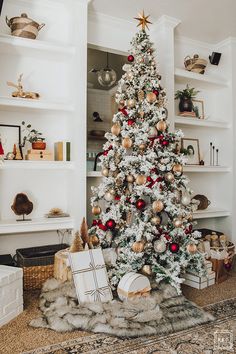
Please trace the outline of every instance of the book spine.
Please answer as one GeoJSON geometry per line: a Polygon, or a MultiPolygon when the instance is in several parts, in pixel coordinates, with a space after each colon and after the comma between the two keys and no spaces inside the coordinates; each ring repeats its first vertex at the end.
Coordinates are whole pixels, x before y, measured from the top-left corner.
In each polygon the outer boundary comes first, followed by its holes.
{"type": "Polygon", "coordinates": [[[55,152],[55,161],[63,161],[63,142],[57,142],[54,144],[55,152]]]}

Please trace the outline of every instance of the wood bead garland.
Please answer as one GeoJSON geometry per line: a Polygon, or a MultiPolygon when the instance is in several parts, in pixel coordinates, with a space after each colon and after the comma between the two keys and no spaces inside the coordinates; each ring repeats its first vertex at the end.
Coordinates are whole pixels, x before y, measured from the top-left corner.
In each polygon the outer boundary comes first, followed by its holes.
{"type": "Polygon", "coordinates": [[[117,136],[120,134],[121,128],[119,124],[115,123],[111,128],[111,133],[117,136]]]}
{"type": "Polygon", "coordinates": [[[136,182],[138,185],[142,185],[145,184],[147,179],[145,175],[138,175],[136,178],[136,182]]]}
{"type": "Polygon", "coordinates": [[[132,147],[132,145],[133,143],[131,138],[127,137],[125,137],[122,141],[122,146],[127,149],[132,147]]]}
{"type": "Polygon", "coordinates": [[[153,92],[149,92],[146,96],[147,101],[150,103],[154,103],[156,100],[156,96],[153,92]]]}
{"type": "Polygon", "coordinates": [[[142,241],[137,241],[133,243],[132,247],[132,251],[136,253],[141,253],[144,249],[144,242],[142,241]]]}
{"type": "Polygon", "coordinates": [[[105,177],[108,177],[109,176],[109,172],[108,168],[103,168],[101,172],[103,173],[101,174],[105,177]]]}
{"type": "Polygon", "coordinates": [[[164,209],[164,205],[162,201],[158,200],[156,201],[154,201],[152,205],[152,208],[155,213],[159,213],[160,212],[164,209]]]}
{"type": "Polygon", "coordinates": [[[163,132],[167,129],[167,125],[165,121],[161,120],[163,121],[159,121],[156,125],[157,130],[163,132]]]}
{"type": "Polygon", "coordinates": [[[101,212],[101,207],[97,205],[95,206],[93,206],[92,211],[93,215],[99,215],[101,212]]]}

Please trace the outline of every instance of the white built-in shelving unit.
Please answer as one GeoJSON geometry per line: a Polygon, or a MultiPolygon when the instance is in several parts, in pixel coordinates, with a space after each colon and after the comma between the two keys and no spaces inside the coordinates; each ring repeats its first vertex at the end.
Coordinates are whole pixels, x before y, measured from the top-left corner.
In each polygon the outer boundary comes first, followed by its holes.
{"type": "Polygon", "coordinates": [[[49,244],[58,242],[58,237],[55,231],[60,229],[69,230],[78,228],[86,210],[86,120],[87,32],[87,8],[89,0],[70,0],[66,1],[56,0],[5,0],[0,19],[0,124],[20,125],[22,121],[29,123],[36,129],[42,132],[47,141],[47,149],[54,150],[54,142],[63,140],[71,142],[71,162],[45,161],[5,161],[0,166],[0,253],[14,253],[16,248],[31,245],[49,244]],[[38,23],[45,23],[45,27],[40,31],[37,40],[14,37],[10,35],[10,31],[5,22],[5,15],[9,18],[18,16],[22,13],[26,13],[38,23]],[[15,195],[21,192],[25,192],[34,205],[33,213],[29,216],[32,221],[18,222],[11,208],[15,195]],[[17,78],[23,72],[23,82],[25,90],[40,92],[40,99],[36,100],[12,98],[11,93],[15,89],[7,86],[6,81],[17,82],[17,78]],[[52,207],[58,207],[69,213],[70,217],[49,219],[44,216],[52,207]]]}

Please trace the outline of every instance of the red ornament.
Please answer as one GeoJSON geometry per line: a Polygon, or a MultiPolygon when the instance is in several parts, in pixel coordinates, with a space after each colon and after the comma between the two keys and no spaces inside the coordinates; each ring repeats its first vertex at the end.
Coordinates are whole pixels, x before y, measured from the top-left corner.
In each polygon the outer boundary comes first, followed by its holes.
{"type": "Polygon", "coordinates": [[[159,92],[159,91],[155,89],[154,88],[153,92],[158,98],[159,92]]]}
{"type": "Polygon", "coordinates": [[[145,208],[146,204],[146,202],[142,199],[138,199],[136,202],[136,208],[139,210],[143,210],[145,208]]]}
{"type": "Polygon", "coordinates": [[[124,116],[128,116],[128,114],[125,108],[119,109],[120,112],[122,112],[124,116]]]}
{"type": "Polygon", "coordinates": [[[0,139],[0,155],[4,155],[4,150],[0,139]]]}
{"type": "Polygon", "coordinates": [[[179,244],[175,242],[171,243],[170,242],[169,248],[172,253],[177,253],[179,250],[179,244]]]}
{"type": "Polygon", "coordinates": [[[151,176],[148,176],[147,178],[147,182],[153,182],[153,178],[152,180],[151,176]]]}
{"type": "Polygon", "coordinates": [[[134,60],[134,56],[133,55],[129,55],[127,58],[129,62],[133,62],[134,60]]]}
{"type": "Polygon", "coordinates": [[[169,145],[169,141],[165,140],[162,140],[161,144],[163,145],[161,146],[168,146],[169,145]]]}
{"type": "Polygon", "coordinates": [[[118,201],[122,198],[121,197],[117,195],[117,197],[116,195],[114,199],[117,201],[118,201]]]}
{"type": "Polygon", "coordinates": [[[116,224],[116,223],[113,219],[109,219],[106,223],[105,225],[107,229],[113,230],[115,228],[116,224]]]}
{"type": "Polygon", "coordinates": [[[101,220],[96,220],[95,218],[92,222],[92,226],[95,226],[100,224],[101,222],[101,220]]]}
{"type": "Polygon", "coordinates": [[[107,226],[102,224],[101,222],[100,224],[98,224],[99,229],[104,230],[102,231],[107,231],[107,226]]]}
{"type": "Polygon", "coordinates": [[[128,119],[128,121],[127,122],[129,126],[133,125],[135,122],[133,119],[128,119]]]}
{"type": "Polygon", "coordinates": [[[104,156],[107,156],[109,151],[107,150],[106,149],[103,153],[104,156]]]}
{"type": "Polygon", "coordinates": [[[232,266],[232,264],[230,263],[224,263],[224,266],[226,270],[230,270],[232,266]]]}

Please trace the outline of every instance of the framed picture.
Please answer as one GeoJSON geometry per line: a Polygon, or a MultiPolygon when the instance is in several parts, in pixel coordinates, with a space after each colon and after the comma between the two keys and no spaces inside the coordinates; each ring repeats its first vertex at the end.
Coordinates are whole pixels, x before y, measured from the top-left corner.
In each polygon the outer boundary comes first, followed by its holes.
{"type": "Polygon", "coordinates": [[[194,108],[193,109],[195,113],[197,118],[202,119],[206,118],[205,117],[204,108],[204,101],[202,100],[198,100],[192,99],[193,104],[194,108]]]}
{"type": "Polygon", "coordinates": [[[186,155],[188,159],[187,164],[188,165],[199,165],[200,163],[200,157],[199,140],[197,139],[188,138],[184,138],[182,139],[181,140],[181,149],[186,155]]]}
{"type": "Polygon", "coordinates": [[[8,153],[12,153],[14,148],[14,143],[18,149],[19,148],[21,156],[22,157],[23,157],[22,153],[21,142],[21,126],[15,125],[0,124],[0,137],[2,145],[4,152],[4,158],[6,159],[8,153]]]}

